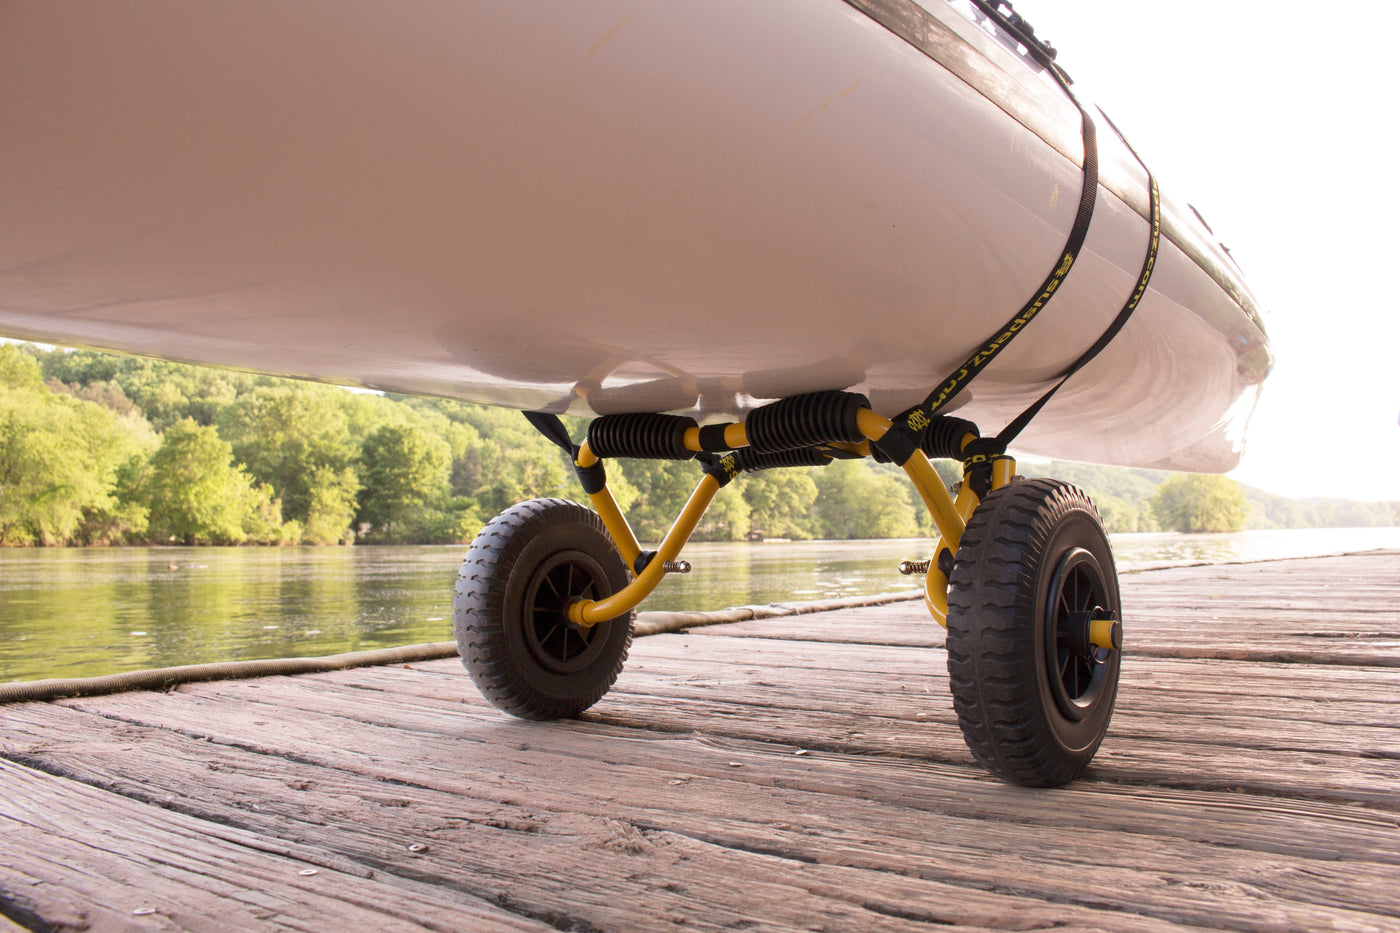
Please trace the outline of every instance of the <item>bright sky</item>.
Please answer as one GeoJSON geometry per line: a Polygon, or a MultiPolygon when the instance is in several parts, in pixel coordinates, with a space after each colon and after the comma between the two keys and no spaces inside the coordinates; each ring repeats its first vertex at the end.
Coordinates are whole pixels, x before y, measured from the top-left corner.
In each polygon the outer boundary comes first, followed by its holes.
{"type": "Polygon", "coordinates": [[[1371,0],[1340,6],[1266,3],[1259,0],[1177,0],[1171,3],[1133,3],[1122,0],[1016,0],[1015,9],[1060,51],[1058,59],[1084,96],[1103,106],[1157,174],[1164,190],[1195,205],[1237,259],[1262,308],[1277,360],[1247,433],[1246,456],[1232,477],[1265,490],[1291,496],[1332,495],[1356,499],[1400,499],[1400,291],[1389,276],[1400,272],[1400,159],[1396,159],[1395,102],[1399,85],[1389,44],[1400,29],[1400,4],[1371,0]]]}

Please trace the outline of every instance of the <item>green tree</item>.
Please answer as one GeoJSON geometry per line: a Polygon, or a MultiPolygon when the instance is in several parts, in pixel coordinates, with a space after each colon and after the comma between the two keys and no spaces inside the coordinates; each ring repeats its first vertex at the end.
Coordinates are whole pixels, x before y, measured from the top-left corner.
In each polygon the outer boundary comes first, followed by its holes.
{"type": "Polygon", "coordinates": [[[0,388],[37,392],[42,392],[44,384],[42,372],[37,362],[25,348],[11,344],[0,344],[0,388]]]}
{"type": "Polygon", "coordinates": [[[1111,496],[1132,504],[1149,498],[1159,485],[1173,475],[1169,471],[1132,469],[1055,460],[1047,463],[1029,461],[1018,464],[1018,472],[1028,475],[1043,475],[1070,482],[1089,493],[1096,503],[1099,499],[1111,496]]]}
{"type": "MultiPolygon", "coordinates": [[[[627,460],[625,468],[627,478],[637,493],[627,517],[639,540],[645,542],[659,542],[681,512],[703,474],[694,462],[685,461],[627,460]]],[[[696,540],[703,540],[704,535],[697,535],[696,540]]],[[[610,476],[614,464],[609,463],[610,476]]]]}
{"type": "MultiPolygon", "coordinates": [[[[903,469],[894,463],[878,463],[872,460],[861,461],[875,476],[883,476],[893,483],[886,483],[884,487],[892,492],[896,485],[902,490],[914,525],[915,531],[900,536],[936,537],[939,533],[932,515],[903,469]]],[[[944,459],[937,459],[932,461],[936,474],[950,492],[953,486],[962,481],[962,466],[960,462],[944,459]]]]}
{"type": "Polygon", "coordinates": [[[401,525],[399,536],[404,541],[417,543],[465,544],[471,541],[484,523],[475,503],[467,497],[451,497],[408,512],[408,520],[401,525]]]}
{"type": "Polygon", "coordinates": [[[747,475],[743,478],[740,489],[751,510],[751,523],[753,530],[770,537],[808,538],[812,536],[812,509],[818,494],[817,484],[810,470],[796,469],[775,469],[747,475]]]}
{"type": "Polygon", "coordinates": [[[816,504],[819,531],[822,537],[839,539],[911,537],[919,533],[907,484],[891,474],[874,471],[862,461],[841,460],[817,471],[818,498],[816,504]]]}
{"type": "Polygon", "coordinates": [[[361,486],[354,470],[347,468],[338,473],[327,467],[319,467],[313,473],[308,488],[308,504],[302,528],[302,543],[317,545],[328,545],[355,540],[353,525],[357,506],[356,498],[361,486]]]}
{"type": "MultiPolygon", "coordinates": [[[[449,442],[452,452],[450,485],[454,495],[472,498],[482,514],[493,515],[523,500],[547,496],[579,497],[580,493],[564,454],[536,431],[518,412],[438,399],[405,399],[405,404],[421,417],[443,418],[442,424],[433,423],[433,430],[449,442]]],[[[617,473],[609,464],[610,480],[617,473]]],[[[623,494],[614,490],[621,503],[623,494]]]]}
{"type": "Polygon", "coordinates": [[[0,344],[0,545],[33,544],[59,545],[82,539],[85,522],[96,528],[118,515],[115,524],[140,524],[139,510],[124,509],[114,494],[119,468],[139,453],[137,445],[112,412],[100,405],[53,393],[44,385],[38,364],[22,347],[0,344]]]}
{"type": "Polygon", "coordinates": [[[149,509],[144,496],[145,484],[150,473],[148,456],[144,444],[141,450],[130,455],[116,470],[112,495],[115,500],[111,508],[86,512],[75,542],[87,545],[113,545],[148,541],[149,509]]]}
{"type": "Polygon", "coordinates": [[[213,424],[220,410],[240,394],[260,384],[286,381],[244,373],[146,358],[100,353],[94,351],[57,349],[40,355],[45,376],[66,384],[76,391],[100,383],[108,383],[119,387],[127,398],[139,407],[159,431],[187,416],[201,425],[213,424]]]}
{"type": "Polygon", "coordinates": [[[1138,514],[1136,531],[1145,533],[1158,532],[1162,529],[1150,499],[1144,499],[1137,503],[1138,514]]]}
{"type": "Polygon", "coordinates": [[[1178,474],[1165,481],[1158,487],[1151,500],[1155,514],[1164,528],[1189,533],[1233,532],[1243,529],[1248,512],[1248,505],[1242,486],[1224,475],[1210,474],[1178,474]]]}
{"type": "Polygon", "coordinates": [[[1294,500],[1271,494],[1249,487],[1245,487],[1250,512],[1246,527],[1255,528],[1298,528],[1307,526],[1307,518],[1302,507],[1294,500]]]}
{"type": "Polygon", "coordinates": [[[1100,511],[1106,530],[1112,533],[1152,532],[1160,530],[1156,514],[1148,501],[1129,500],[1110,495],[1100,495],[1091,497],[1100,511]]]}
{"type": "Polygon", "coordinates": [[[446,442],[413,425],[391,425],[380,426],[365,439],[362,449],[360,474],[365,484],[359,515],[360,519],[372,525],[376,536],[388,540],[401,540],[405,529],[398,526],[411,525],[421,520],[421,511],[437,504],[447,495],[450,452],[446,442]]]}
{"type": "Polygon", "coordinates": [[[202,426],[187,418],[173,424],[165,431],[160,448],[152,455],[146,495],[149,503],[150,533],[156,541],[175,540],[187,544],[239,544],[248,539],[250,531],[266,537],[275,517],[280,526],[280,515],[272,515],[271,487],[255,486],[247,474],[233,465],[231,448],[212,427],[202,426]]]}
{"type": "MultiPolygon", "coordinates": [[[[348,487],[343,472],[350,468],[357,452],[342,403],[348,394],[337,388],[306,383],[259,386],[224,406],[218,415],[218,433],[231,445],[234,457],[258,481],[270,484],[281,501],[285,517],[309,524],[314,483],[322,484],[319,524],[325,523],[327,472],[334,477],[334,485],[342,490],[348,487]]],[[[331,540],[339,540],[344,535],[338,534],[331,540]]],[[[358,488],[358,479],[349,484],[358,488]]]]}
{"type": "Polygon", "coordinates": [[[49,379],[48,384],[51,390],[83,400],[93,402],[111,410],[119,416],[129,416],[134,415],[145,420],[138,406],[127,397],[120,385],[109,381],[101,381],[82,386],[75,386],[63,383],[55,379],[49,379]]]}
{"type": "Polygon", "coordinates": [[[719,491],[707,509],[693,536],[697,540],[722,541],[737,541],[745,538],[751,527],[750,508],[737,484],[729,484],[719,491]]]}
{"type": "Polygon", "coordinates": [[[301,543],[301,528],[299,522],[284,522],[280,502],[271,486],[265,483],[258,483],[239,468],[236,472],[245,482],[241,484],[235,483],[231,491],[238,497],[241,507],[240,523],[244,544],[287,545],[301,543]]]}

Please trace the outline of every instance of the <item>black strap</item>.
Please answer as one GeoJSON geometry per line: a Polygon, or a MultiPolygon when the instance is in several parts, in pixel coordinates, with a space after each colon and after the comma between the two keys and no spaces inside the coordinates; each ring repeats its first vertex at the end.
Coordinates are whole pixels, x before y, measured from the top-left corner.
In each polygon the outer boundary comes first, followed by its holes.
{"type": "Polygon", "coordinates": [[[598,459],[591,467],[580,467],[577,462],[580,447],[573,443],[569,434],[561,419],[555,414],[536,412],[522,412],[525,418],[547,439],[563,450],[567,455],[586,493],[592,495],[602,491],[606,486],[606,468],[603,459],[598,459]]]}
{"type": "Polygon", "coordinates": [[[576,456],[577,450],[569,434],[562,421],[557,415],[547,413],[526,411],[522,413],[529,423],[534,427],[547,439],[570,455],[571,460],[576,456]]]}
{"type": "Polygon", "coordinates": [[[1149,189],[1149,244],[1136,288],[1109,326],[1100,336],[1070,367],[1061,379],[995,436],[1003,450],[1017,436],[1043,408],[1057,391],[1076,373],[1096,357],[1119,333],[1132,315],[1145,293],[1155,265],[1160,243],[1160,195],[1155,177],[1147,169],[1149,189]]]}
{"type": "MultiPolygon", "coordinates": [[[[1097,183],[1097,160],[1095,130],[1091,117],[1070,88],[1067,75],[1053,63],[1053,49],[1036,41],[1032,29],[1013,12],[1009,3],[1003,1],[973,0],[976,6],[1023,42],[1036,58],[1051,74],[1080,112],[1083,122],[1084,156],[1084,188],[1081,192],[1080,207],[1060,264],[1045,281],[1041,290],[1001,331],[970,358],[920,405],[910,409],[895,418],[895,426],[882,444],[898,463],[908,459],[919,434],[927,429],[934,415],[951,401],[1039,311],[1057,289],[1082,248],[1092,214],[1097,183]]],[[[993,438],[981,439],[990,449],[1003,453],[1012,440],[1020,434],[1058,391],[1075,374],[1095,358],[1122,330],[1145,294],[1156,262],[1160,243],[1160,195],[1155,176],[1110,118],[1100,110],[1102,116],[1147,175],[1149,198],[1149,242],[1137,285],[1110,325],[1091,346],[1082,353],[1055,384],[993,438]]]]}
{"type": "Polygon", "coordinates": [[[1038,291],[1004,326],[956,369],[921,403],[893,418],[894,426],[880,444],[896,463],[903,464],[918,446],[918,438],[930,425],[934,416],[960,393],[1042,309],[1056,293],[1074,264],[1086,239],[1096,202],[1098,183],[1098,162],[1095,124],[1088,111],[1074,94],[1064,73],[1047,59],[1047,69],[1080,112],[1083,144],[1083,177],[1079,207],[1064,248],[1038,291]]]}

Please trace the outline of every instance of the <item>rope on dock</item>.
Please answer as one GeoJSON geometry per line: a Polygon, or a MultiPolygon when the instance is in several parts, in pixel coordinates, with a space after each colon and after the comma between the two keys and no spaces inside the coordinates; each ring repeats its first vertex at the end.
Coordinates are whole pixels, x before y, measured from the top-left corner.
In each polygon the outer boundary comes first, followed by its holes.
{"type": "MultiPolygon", "coordinates": [[[[34,702],[144,690],[166,691],[185,683],[328,672],[368,666],[382,666],[458,657],[456,642],[438,642],[317,657],[247,660],[176,666],[93,677],[0,683],[0,703],[34,702]]],[[[640,612],[632,630],[637,637],[679,631],[687,628],[883,604],[920,598],[919,591],[902,592],[791,604],[750,605],[713,612],[640,612]]]]}
{"type": "Polygon", "coordinates": [[[0,704],[31,701],[47,701],[69,697],[92,696],[140,690],[168,690],[183,683],[335,671],[358,667],[410,663],[458,656],[456,642],[441,642],[316,657],[250,660],[187,665],[121,673],[89,678],[54,679],[0,684],[0,704]]]}

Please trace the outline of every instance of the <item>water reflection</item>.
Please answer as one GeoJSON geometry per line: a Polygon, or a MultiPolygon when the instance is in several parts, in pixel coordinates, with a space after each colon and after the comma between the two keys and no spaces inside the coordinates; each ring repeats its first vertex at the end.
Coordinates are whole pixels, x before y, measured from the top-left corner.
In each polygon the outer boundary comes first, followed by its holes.
{"type": "Polygon", "coordinates": [[[1244,549],[1238,535],[1185,535],[1132,534],[1115,536],[1113,542],[1116,562],[1121,570],[1192,563],[1217,563],[1240,560],[1244,549]]]}
{"type": "MultiPolygon", "coordinates": [[[[463,549],[458,547],[296,549],[212,548],[0,550],[0,681],[81,676],[208,661],[314,655],[451,639],[452,586],[463,549]]],[[[690,545],[684,554],[696,569],[689,575],[668,577],[643,609],[722,609],[734,605],[815,600],[909,589],[914,584],[894,571],[899,560],[925,556],[925,541],[806,542],[690,545]]],[[[1177,563],[1255,560],[1400,546],[1400,528],[1246,532],[1234,535],[1115,535],[1116,560],[1121,571],[1177,563]]]]}
{"type": "Polygon", "coordinates": [[[6,551],[0,557],[0,680],[78,676],[214,660],[315,655],[450,638],[451,584],[460,549],[170,549],[6,551]]]}
{"type": "Polygon", "coordinates": [[[1121,571],[1182,564],[1270,560],[1400,547],[1400,527],[1340,528],[1255,530],[1229,534],[1210,534],[1190,535],[1170,533],[1114,535],[1112,539],[1116,563],[1121,571]]]}

